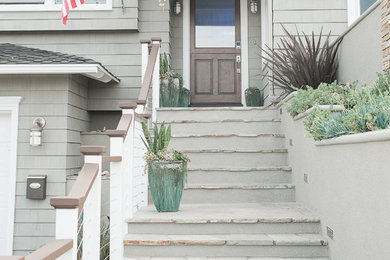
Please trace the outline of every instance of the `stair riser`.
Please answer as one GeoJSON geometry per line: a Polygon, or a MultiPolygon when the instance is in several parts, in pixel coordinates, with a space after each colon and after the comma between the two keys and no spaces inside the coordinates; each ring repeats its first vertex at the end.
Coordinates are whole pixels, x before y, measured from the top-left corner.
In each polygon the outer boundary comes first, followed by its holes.
{"type": "Polygon", "coordinates": [[[287,153],[210,153],[204,152],[206,153],[186,153],[192,161],[188,164],[190,168],[233,168],[241,168],[250,167],[248,168],[262,167],[285,166],[287,163],[287,153]]]}
{"type": "Polygon", "coordinates": [[[320,230],[320,223],[267,223],[245,224],[236,224],[232,223],[220,224],[186,224],[164,223],[131,223],[128,225],[129,231],[133,234],[163,234],[170,235],[174,234],[187,235],[185,234],[199,235],[236,234],[293,234],[318,233],[320,230]]]}
{"type": "Polygon", "coordinates": [[[177,150],[194,149],[221,149],[238,150],[236,151],[245,150],[275,149],[281,149],[285,146],[284,142],[284,138],[278,137],[268,136],[263,137],[190,137],[172,138],[170,144],[171,147],[177,150]]]}
{"type": "Polygon", "coordinates": [[[177,135],[185,135],[200,134],[198,135],[207,134],[248,134],[269,133],[273,133],[280,134],[280,122],[250,122],[246,123],[242,122],[216,122],[214,123],[171,123],[172,129],[172,134],[177,135]]]}
{"type": "Polygon", "coordinates": [[[206,110],[202,111],[157,111],[157,122],[172,121],[172,120],[177,121],[191,120],[200,121],[210,121],[233,120],[272,120],[279,117],[277,110],[259,110],[237,111],[209,111],[206,110]]]}
{"type": "Polygon", "coordinates": [[[182,199],[182,203],[200,204],[205,203],[209,204],[212,203],[245,203],[268,202],[295,202],[295,189],[260,189],[254,190],[232,189],[189,189],[184,191],[182,199]]]}
{"type": "Polygon", "coordinates": [[[167,257],[184,256],[202,257],[205,256],[231,256],[229,257],[238,256],[236,257],[245,256],[272,257],[324,257],[328,255],[327,250],[327,246],[229,246],[225,245],[219,246],[203,245],[185,246],[127,246],[125,248],[125,256],[129,257],[148,256],[163,256],[167,257]]]}
{"type": "Polygon", "coordinates": [[[222,184],[243,185],[253,185],[254,183],[271,184],[286,184],[291,183],[291,172],[275,171],[262,171],[240,172],[209,171],[189,171],[187,180],[188,184],[212,184],[217,184],[224,183],[222,184]]]}

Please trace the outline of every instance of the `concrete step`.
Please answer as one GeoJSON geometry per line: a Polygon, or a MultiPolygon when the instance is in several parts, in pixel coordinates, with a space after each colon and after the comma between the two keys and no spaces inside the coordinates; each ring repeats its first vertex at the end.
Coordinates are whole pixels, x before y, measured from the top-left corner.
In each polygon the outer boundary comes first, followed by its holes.
{"type": "Polygon", "coordinates": [[[194,234],[202,235],[225,234],[297,234],[320,233],[320,227],[319,218],[307,209],[296,203],[251,203],[231,204],[182,204],[179,212],[172,213],[158,213],[152,204],[142,209],[134,215],[133,219],[127,221],[131,234],[163,234],[167,235],[178,234],[194,234]]]}
{"type": "Polygon", "coordinates": [[[170,142],[170,146],[176,150],[195,149],[206,149],[237,150],[246,150],[277,149],[281,149],[285,147],[285,143],[284,136],[279,134],[266,134],[226,134],[221,135],[217,134],[197,135],[173,135],[170,142]]]}
{"type": "Polygon", "coordinates": [[[169,120],[164,121],[172,126],[172,134],[177,135],[193,135],[195,134],[202,135],[211,133],[216,134],[249,134],[268,133],[273,133],[280,134],[281,132],[280,125],[281,127],[281,122],[278,118],[270,120],[246,120],[242,119],[230,120],[216,120],[212,121],[205,119],[204,120],[192,121],[186,120],[182,121],[178,121],[173,118],[169,120]]]}
{"type": "Polygon", "coordinates": [[[238,107],[196,107],[194,108],[161,108],[157,109],[157,122],[169,121],[173,119],[176,121],[193,120],[228,120],[241,119],[248,120],[272,120],[279,117],[278,110],[269,108],[260,108],[238,107]]]}
{"type": "Polygon", "coordinates": [[[209,185],[220,184],[222,181],[224,184],[245,185],[252,185],[253,183],[276,184],[282,184],[291,183],[291,169],[288,167],[262,167],[258,168],[244,168],[240,169],[220,168],[188,168],[187,182],[189,185],[193,184],[197,185],[202,184],[211,184],[209,185]]]}
{"type": "Polygon", "coordinates": [[[317,234],[235,234],[213,235],[169,235],[147,234],[136,234],[134,235],[126,235],[124,240],[125,250],[125,256],[130,256],[134,257],[145,256],[151,257],[156,256],[170,256],[174,257],[181,256],[206,257],[215,256],[251,256],[274,257],[327,257],[327,241],[321,236],[317,234]]]}
{"type": "Polygon", "coordinates": [[[188,203],[199,204],[206,203],[248,203],[271,202],[295,202],[295,189],[294,185],[288,184],[269,184],[244,186],[242,185],[227,185],[217,184],[215,185],[187,185],[182,197],[182,203],[188,203]]]}
{"type": "Polygon", "coordinates": [[[184,150],[183,152],[187,154],[190,158],[189,167],[192,168],[206,168],[210,167],[215,168],[229,168],[233,169],[247,167],[253,168],[266,166],[272,167],[276,166],[276,167],[287,164],[287,149],[275,149],[253,150],[243,150],[239,151],[231,150],[220,150],[216,149],[214,150],[208,149],[210,150],[205,150],[184,150]]]}
{"type": "Polygon", "coordinates": [[[311,258],[313,257],[307,258],[288,258],[282,257],[284,258],[274,257],[236,257],[223,256],[219,257],[146,257],[124,258],[124,260],[330,260],[330,258],[326,257],[319,257],[311,258]]]}

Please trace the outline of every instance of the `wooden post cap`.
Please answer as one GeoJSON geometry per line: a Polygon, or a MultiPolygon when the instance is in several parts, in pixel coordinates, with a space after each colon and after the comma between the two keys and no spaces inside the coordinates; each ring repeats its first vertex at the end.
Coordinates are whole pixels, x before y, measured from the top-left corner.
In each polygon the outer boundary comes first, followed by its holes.
{"type": "Polygon", "coordinates": [[[100,155],[105,153],[107,149],[106,148],[105,146],[81,146],[80,148],[80,152],[85,155],[100,155]]]}
{"type": "Polygon", "coordinates": [[[121,109],[133,109],[137,108],[137,103],[135,102],[122,102],[124,103],[120,103],[120,105],[119,105],[121,109]]]}

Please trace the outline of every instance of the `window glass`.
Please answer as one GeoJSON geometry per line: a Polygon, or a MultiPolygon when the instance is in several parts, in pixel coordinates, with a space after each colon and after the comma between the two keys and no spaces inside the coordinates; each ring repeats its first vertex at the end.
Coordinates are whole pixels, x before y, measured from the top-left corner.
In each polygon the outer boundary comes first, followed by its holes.
{"type": "Polygon", "coordinates": [[[0,0],[0,5],[5,4],[43,4],[44,2],[44,0],[0,0]]]}
{"type": "Polygon", "coordinates": [[[235,48],[235,0],[196,0],[195,5],[195,48],[215,48],[219,47],[226,48],[235,48]]]}
{"type": "Polygon", "coordinates": [[[373,5],[376,1],[377,0],[360,0],[360,14],[362,14],[373,5]]]}
{"type": "MultiPolygon", "coordinates": [[[[84,4],[105,4],[106,2],[106,0],[85,0],[84,4]]],[[[62,4],[62,0],[55,0],[55,4],[62,4]]]]}

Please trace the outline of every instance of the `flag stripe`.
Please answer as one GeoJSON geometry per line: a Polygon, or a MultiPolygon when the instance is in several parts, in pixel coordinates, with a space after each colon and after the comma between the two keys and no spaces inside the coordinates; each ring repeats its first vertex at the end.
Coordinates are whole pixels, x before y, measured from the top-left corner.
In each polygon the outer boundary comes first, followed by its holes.
{"type": "Polygon", "coordinates": [[[84,0],[63,0],[63,4],[61,12],[61,17],[63,24],[66,24],[67,20],[69,14],[71,9],[77,8],[79,6],[84,3],[84,0]]]}

